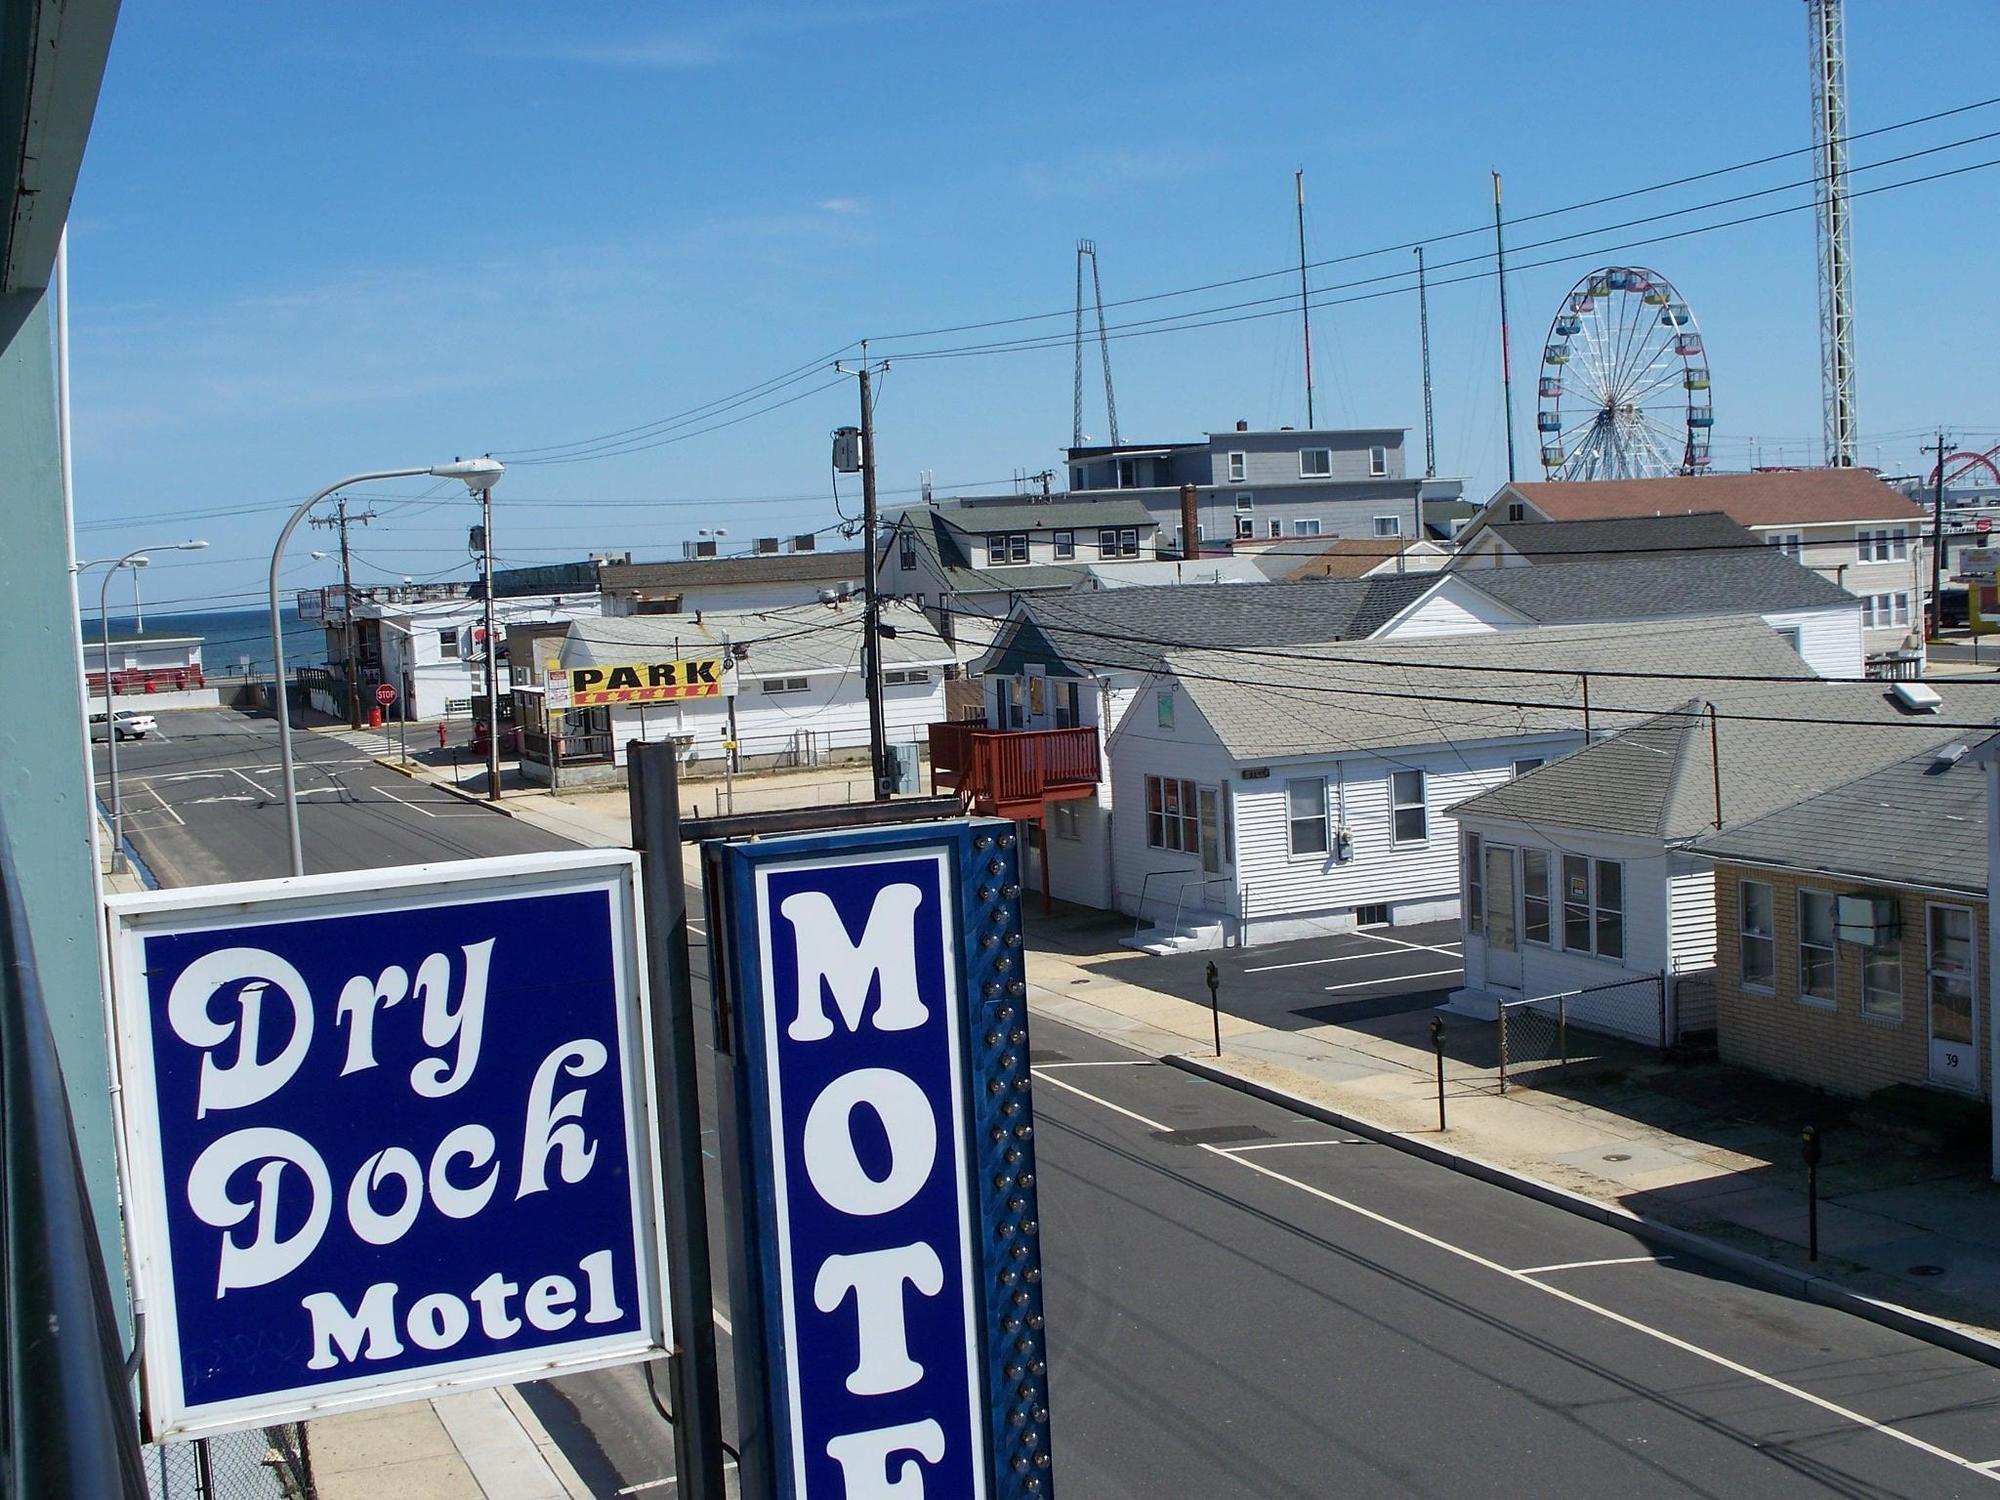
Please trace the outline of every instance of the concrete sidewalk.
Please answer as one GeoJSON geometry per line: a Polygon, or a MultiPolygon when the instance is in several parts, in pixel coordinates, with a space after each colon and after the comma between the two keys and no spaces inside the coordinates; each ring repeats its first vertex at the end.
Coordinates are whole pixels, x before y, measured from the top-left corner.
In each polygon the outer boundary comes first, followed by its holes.
{"type": "Polygon", "coordinates": [[[456,1394],[428,1401],[372,1409],[312,1422],[307,1428],[318,1500],[485,1500],[591,1500],[590,1491],[515,1389],[502,1388],[456,1394]]]}
{"type": "MultiPolygon", "coordinates": [[[[2000,1340],[2000,1189],[1978,1163],[1846,1122],[1850,1106],[1714,1063],[1671,1063],[1639,1049],[1599,1049],[1595,1059],[1499,1092],[1493,1025],[1450,1017],[1446,1024],[1446,1132],[1438,1131],[1436,1065],[1429,1029],[1434,1010],[1418,1008],[1341,1025],[1300,1023],[1285,1030],[1222,1013],[1220,1074],[1337,1113],[1389,1136],[1547,1185],[1870,1298],[1911,1308],[1985,1339],[2000,1340]],[[1824,1136],[1817,1263],[1806,1259],[1807,1217],[1799,1127],[1817,1122],[1824,1136]]],[[[1147,986],[1148,958],[1116,946],[1116,927],[1074,910],[1050,919],[1029,915],[1031,1000],[1036,1011],[1154,1054],[1214,1060],[1209,1008],[1147,986]]]]}

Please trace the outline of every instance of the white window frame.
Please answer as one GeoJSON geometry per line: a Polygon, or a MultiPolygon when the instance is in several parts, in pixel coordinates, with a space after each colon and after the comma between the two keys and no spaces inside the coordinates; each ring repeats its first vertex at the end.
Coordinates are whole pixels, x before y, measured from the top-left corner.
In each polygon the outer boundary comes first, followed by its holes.
{"type": "Polygon", "coordinates": [[[1305,517],[1303,518],[1294,518],[1292,522],[1292,535],[1296,537],[1316,537],[1322,535],[1322,524],[1320,518],[1305,517]]]}
{"type": "Polygon", "coordinates": [[[1271,539],[1280,539],[1283,534],[1283,525],[1281,519],[1274,517],[1268,521],[1268,534],[1271,539]]]}
{"type": "Polygon", "coordinates": [[[1051,807],[1051,830],[1055,837],[1069,841],[1079,841],[1081,835],[1075,799],[1063,799],[1054,802],[1051,807]]]}
{"type": "Polygon", "coordinates": [[[1740,879],[1738,883],[1736,909],[1739,955],[1737,978],[1740,987],[1746,991],[1763,995],[1775,994],[1777,977],[1775,920],[1776,906],[1774,884],[1768,881],[1740,879]],[[1753,887],[1764,892],[1769,927],[1765,929],[1752,928],[1750,922],[1748,894],[1753,887]],[[1767,979],[1761,982],[1751,978],[1749,956],[1753,943],[1759,945],[1766,958],[1767,979]]]}
{"type": "Polygon", "coordinates": [[[924,669],[884,669],[881,675],[884,686],[907,686],[926,685],[930,682],[929,672],[924,669]]]}
{"type": "Polygon", "coordinates": [[[1429,838],[1428,775],[1421,767],[1392,768],[1389,775],[1391,842],[1398,846],[1424,844],[1429,838]],[[1402,815],[1414,811],[1421,821],[1421,830],[1413,835],[1405,835],[1401,829],[1402,815]],[[1404,777],[1416,777],[1416,794],[1414,799],[1406,799],[1402,784],[1404,777]]]}
{"type": "Polygon", "coordinates": [[[1147,847],[1199,856],[1201,850],[1197,787],[1191,779],[1147,775],[1145,779],[1147,847]],[[1173,807],[1168,805],[1171,788],[1173,807]]]}
{"type": "Polygon", "coordinates": [[[914,535],[907,528],[899,540],[899,566],[904,572],[914,571],[917,566],[917,547],[914,535]]]}
{"type": "Polygon", "coordinates": [[[1516,780],[1547,763],[1547,756],[1533,756],[1513,759],[1511,779],[1516,780]]]}
{"type": "Polygon", "coordinates": [[[1371,445],[1369,451],[1369,472],[1372,477],[1386,477],[1388,473],[1387,447],[1383,445],[1371,445]]]}
{"type": "MultiPolygon", "coordinates": [[[[1927,1037],[1934,1037],[1932,1015],[1936,1007],[1936,990],[1940,979],[1962,979],[1967,989],[1972,1038],[1969,1044],[1976,1054],[1980,1044],[1980,986],[1981,922],[1975,909],[1952,902],[1926,902],[1925,907],[1925,1028],[1927,1037]],[[1940,967],[1937,955],[1937,918],[1946,911],[1966,917],[1967,963],[1963,971],[1940,967]]],[[[1965,1082],[1968,1089],[1977,1090],[1981,1084],[1976,1074],[1965,1082]]]]}
{"type": "Polygon", "coordinates": [[[1235,511],[1239,514],[1250,513],[1254,508],[1254,492],[1241,492],[1235,494],[1233,498],[1235,511]]]}
{"type": "Polygon", "coordinates": [[[1227,452],[1226,465],[1227,483],[1244,483],[1247,477],[1247,453],[1241,449],[1227,452]]]}
{"type": "Polygon", "coordinates": [[[1835,893],[1801,886],[1795,893],[1796,953],[1795,975],[1798,1001],[1802,1004],[1823,1009],[1837,1009],[1839,993],[1839,947],[1835,922],[1835,893]],[[1826,903],[1827,939],[1826,943],[1808,943],[1806,908],[1809,897],[1826,903]],[[1823,954],[1829,966],[1830,986],[1826,994],[1808,988],[1808,952],[1823,954]]]}
{"type": "Polygon", "coordinates": [[[1387,514],[1372,517],[1373,535],[1379,539],[1400,539],[1402,535],[1400,514],[1387,514]]]}
{"type": "Polygon", "coordinates": [[[1324,479],[1333,477],[1333,449],[1325,447],[1318,448],[1303,448],[1299,450],[1299,474],[1302,479],[1324,479]],[[1309,456],[1317,455],[1324,460],[1324,467],[1309,467],[1309,456]]]}
{"type": "Polygon", "coordinates": [[[1069,560],[1075,556],[1075,534],[1073,529],[1063,529],[1052,532],[1052,546],[1053,556],[1058,560],[1069,560]]]}
{"type": "Polygon", "coordinates": [[[1522,905],[1521,938],[1523,942],[1551,948],[1555,943],[1558,904],[1554,900],[1551,888],[1557,859],[1549,850],[1525,845],[1520,852],[1520,885],[1522,905]],[[1540,907],[1541,936],[1534,936],[1533,908],[1540,907]],[[1531,862],[1538,862],[1541,867],[1538,884],[1530,878],[1529,869],[1531,862]]]}
{"type": "Polygon", "coordinates": [[[1909,538],[1906,529],[1900,528],[1868,528],[1858,532],[1857,560],[1863,563],[1907,560],[1909,553],[1909,538]]]}
{"type": "Polygon", "coordinates": [[[1461,839],[1461,863],[1464,874],[1464,900],[1462,921],[1466,932],[1479,932],[1483,930],[1483,893],[1482,836],[1476,831],[1464,830],[1461,839]]]}
{"type": "Polygon", "coordinates": [[[1332,848],[1332,832],[1330,822],[1330,804],[1326,777],[1288,779],[1285,784],[1285,807],[1287,818],[1288,853],[1291,858],[1325,858],[1332,848]],[[1294,803],[1294,789],[1317,787],[1318,812],[1297,813],[1294,803]],[[1298,836],[1301,826],[1317,823],[1319,848],[1300,848],[1298,836]]]}
{"type": "Polygon", "coordinates": [[[1797,532],[1771,534],[1766,537],[1766,544],[1774,548],[1782,554],[1795,562],[1800,561],[1802,550],[1802,536],[1797,532]]]}
{"type": "Polygon", "coordinates": [[[460,638],[458,628],[437,631],[439,655],[441,660],[456,660],[461,658],[460,638]]]}
{"type": "Polygon", "coordinates": [[[1600,959],[1622,962],[1626,954],[1624,861],[1591,859],[1592,932],[1593,951],[1600,959]],[[1617,900],[1615,907],[1607,901],[1604,883],[1606,871],[1616,872],[1617,900]],[[1606,941],[1607,917],[1616,931],[1616,952],[1609,951],[1610,946],[1606,941]]]}
{"type": "Polygon", "coordinates": [[[762,695],[770,696],[808,691],[811,684],[806,676],[785,676],[759,680],[759,690],[762,695]]]}
{"type": "Polygon", "coordinates": [[[1236,519],[1236,538],[1245,540],[1254,539],[1255,527],[1255,518],[1247,515],[1239,515],[1236,519]]]}
{"type": "Polygon", "coordinates": [[[1175,709],[1174,694],[1171,689],[1156,690],[1156,727],[1164,729],[1173,729],[1175,722],[1175,709]]]}

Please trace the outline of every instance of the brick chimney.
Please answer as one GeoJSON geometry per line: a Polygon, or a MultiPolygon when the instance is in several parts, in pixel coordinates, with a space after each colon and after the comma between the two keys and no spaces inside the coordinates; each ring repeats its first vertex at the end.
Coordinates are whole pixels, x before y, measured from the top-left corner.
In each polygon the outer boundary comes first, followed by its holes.
{"type": "Polygon", "coordinates": [[[1194,483],[1186,483],[1181,487],[1180,496],[1182,555],[1186,558],[1197,558],[1202,554],[1198,536],[1198,489],[1194,483]]]}
{"type": "Polygon", "coordinates": [[[1239,419],[1235,423],[1235,430],[1240,433],[1249,431],[1247,420],[1239,419]]]}

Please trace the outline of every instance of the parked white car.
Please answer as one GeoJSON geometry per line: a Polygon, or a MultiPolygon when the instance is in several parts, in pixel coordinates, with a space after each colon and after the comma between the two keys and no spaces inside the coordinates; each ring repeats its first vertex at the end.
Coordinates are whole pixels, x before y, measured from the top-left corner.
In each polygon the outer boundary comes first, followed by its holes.
{"type": "MultiPolygon", "coordinates": [[[[153,715],[129,710],[119,710],[116,715],[116,734],[119,739],[143,739],[149,734],[157,730],[157,720],[153,715]]],[[[100,712],[90,716],[90,738],[94,742],[108,739],[106,714],[100,712]]]]}

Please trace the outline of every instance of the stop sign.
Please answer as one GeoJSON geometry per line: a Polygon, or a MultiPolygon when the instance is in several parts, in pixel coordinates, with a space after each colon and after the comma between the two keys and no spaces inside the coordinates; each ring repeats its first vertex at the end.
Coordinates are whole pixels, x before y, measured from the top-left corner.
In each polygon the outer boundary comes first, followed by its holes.
{"type": "Polygon", "coordinates": [[[1977,517],[1974,522],[1974,530],[1981,534],[1986,534],[1991,532],[1993,528],[1993,520],[1989,517],[1977,517]]]}
{"type": "Polygon", "coordinates": [[[376,702],[385,708],[395,703],[397,696],[396,689],[388,683],[378,684],[375,693],[376,702]]]}

